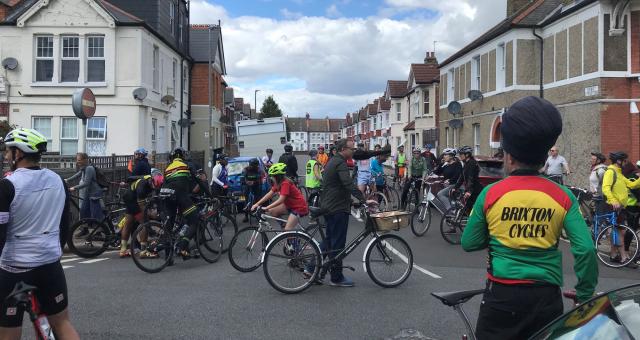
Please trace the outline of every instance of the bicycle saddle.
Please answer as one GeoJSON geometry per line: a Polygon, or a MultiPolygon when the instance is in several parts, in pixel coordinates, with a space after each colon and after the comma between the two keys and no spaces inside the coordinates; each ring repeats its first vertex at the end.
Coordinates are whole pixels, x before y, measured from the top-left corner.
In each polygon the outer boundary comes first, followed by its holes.
{"type": "Polygon", "coordinates": [[[5,300],[9,300],[14,298],[17,300],[21,300],[25,299],[25,294],[31,291],[36,291],[37,287],[26,284],[24,282],[20,281],[14,287],[14,288],[11,293],[7,296],[5,300]]]}
{"type": "Polygon", "coordinates": [[[449,292],[432,292],[431,295],[439,299],[444,304],[448,306],[453,306],[461,304],[466,302],[475,296],[483,293],[486,289],[480,289],[476,290],[463,291],[449,292]]]}
{"type": "Polygon", "coordinates": [[[315,207],[311,206],[313,207],[309,207],[311,218],[317,218],[327,213],[328,212],[324,209],[319,207],[315,207]]]}

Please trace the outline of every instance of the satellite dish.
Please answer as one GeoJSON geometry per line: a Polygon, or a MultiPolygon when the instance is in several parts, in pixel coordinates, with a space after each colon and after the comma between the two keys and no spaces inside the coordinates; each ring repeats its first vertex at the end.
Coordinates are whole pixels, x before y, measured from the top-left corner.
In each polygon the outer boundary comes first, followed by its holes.
{"type": "Polygon", "coordinates": [[[463,121],[460,119],[452,119],[454,120],[450,120],[448,124],[450,127],[455,129],[459,128],[463,126],[463,121]]]}
{"type": "Polygon", "coordinates": [[[170,95],[166,95],[161,98],[161,102],[165,103],[167,105],[171,104],[176,101],[175,100],[174,96],[170,95]]]}
{"type": "Polygon", "coordinates": [[[178,124],[181,128],[185,128],[189,126],[191,124],[191,120],[186,118],[183,118],[178,120],[178,124]]]}
{"type": "Polygon", "coordinates": [[[6,69],[10,70],[14,70],[16,69],[18,65],[18,61],[15,58],[11,57],[7,57],[9,58],[5,58],[2,62],[2,66],[6,69]]]}
{"type": "Polygon", "coordinates": [[[468,98],[472,101],[481,100],[483,99],[483,95],[481,91],[477,90],[470,90],[468,93],[468,98]]]}
{"type": "Polygon", "coordinates": [[[138,88],[137,88],[133,91],[133,95],[134,99],[139,100],[144,100],[147,96],[147,89],[142,87],[138,88]]]}
{"type": "Polygon", "coordinates": [[[462,108],[460,103],[456,101],[451,101],[447,107],[448,112],[453,115],[457,115],[461,112],[462,108]]]}

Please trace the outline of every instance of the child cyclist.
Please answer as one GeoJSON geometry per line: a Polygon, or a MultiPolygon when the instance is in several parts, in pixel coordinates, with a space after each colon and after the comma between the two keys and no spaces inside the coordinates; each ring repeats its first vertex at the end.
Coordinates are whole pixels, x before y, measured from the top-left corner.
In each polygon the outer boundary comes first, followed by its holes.
{"type": "Polygon", "coordinates": [[[256,203],[251,208],[252,212],[274,196],[277,192],[279,196],[277,200],[264,208],[265,212],[274,217],[279,217],[288,214],[287,222],[284,229],[286,231],[294,229],[298,222],[299,218],[307,215],[309,211],[306,200],[300,191],[290,179],[286,177],[286,163],[275,163],[269,168],[268,173],[272,182],[272,189],[266,194],[256,203]]]}

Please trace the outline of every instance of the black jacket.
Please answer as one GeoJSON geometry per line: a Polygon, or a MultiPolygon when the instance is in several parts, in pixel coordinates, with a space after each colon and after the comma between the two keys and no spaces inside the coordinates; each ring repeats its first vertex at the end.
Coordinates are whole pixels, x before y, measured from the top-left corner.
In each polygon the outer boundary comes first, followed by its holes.
{"type": "Polygon", "coordinates": [[[294,154],[292,153],[285,153],[280,156],[278,162],[287,164],[286,165],[286,176],[289,177],[296,178],[297,176],[298,165],[297,160],[294,154]]]}
{"type": "Polygon", "coordinates": [[[434,170],[434,173],[440,176],[442,176],[452,184],[457,183],[462,173],[462,167],[460,162],[456,161],[450,164],[442,164],[434,170]]]}
{"type": "Polygon", "coordinates": [[[466,161],[462,169],[462,175],[456,183],[454,188],[459,189],[463,185],[465,186],[465,190],[473,194],[479,194],[482,190],[482,186],[479,181],[480,168],[478,163],[475,159],[471,158],[466,161]]]}
{"type": "Polygon", "coordinates": [[[356,188],[349,173],[345,158],[342,155],[338,154],[331,158],[325,167],[323,172],[322,181],[321,207],[326,210],[328,214],[332,214],[340,212],[350,212],[351,202],[351,194],[362,201],[364,200],[362,193],[356,188]]]}
{"type": "Polygon", "coordinates": [[[150,175],[151,171],[151,167],[149,163],[147,158],[142,158],[135,161],[135,165],[132,174],[132,176],[139,176],[150,175]]]}

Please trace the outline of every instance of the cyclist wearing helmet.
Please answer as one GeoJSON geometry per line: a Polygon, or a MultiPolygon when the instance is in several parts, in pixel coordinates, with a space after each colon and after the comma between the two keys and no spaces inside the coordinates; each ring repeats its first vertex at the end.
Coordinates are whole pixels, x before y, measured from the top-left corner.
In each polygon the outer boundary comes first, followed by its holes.
{"type": "Polygon", "coordinates": [[[214,196],[225,196],[227,192],[228,184],[228,176],[227,168],[228,160],[227,156],[223,154],[218,154],[218,162],[212,170],[211,183],[211,190],[214,196]]]}
{"type": "Polygon", "coordinates": [[[150,175],[151,167],[147,158],[148,153],[145,149],[141,147],[136,150],[134,154],[136,158],[133,167],[132,176],[139,176],[150,175]]]}
{"type": "MultiPolygon", "coordinates": [[[[245,197],[249,197],[251,192],[253,193],[254,199],[258,199],[262,195],[261,191],[262,177],[263,173],[259,166],[259,162],[258,158],[254,158],[249,161],[249,165],[243,169],[241,179],[244,191],[245,197]]],[[[245,216],[242,222],[248,222],[248,217],[249,211],[245,209],[245,216]]]]}
{"type": "Polygon", "coordinates": [[[527,339],[535,332],[563,313],[563,303],[560,289],[563,285],[562,253],[559,246],[559,238],[563,229],[569,237],[577,280],[576,288],[578,301],[583,302],[592,297],[598,280],[598,267],[595,248],[589,230],[579,210],[579,203],[569,189],[539,175],[538,171],[547,158],[547,151],[556,141],[562,130],[562,119],[557,109],[549,101],[536,97],[526,97],[513,104],[502,116],[501,131],[506,178],[484,188],[476,201],[463,232],[461,241],[464,251],[475,251],[488,249],[487,274],[487,283],[480,308],[476,330],[476,339],[527,339]]]}
{"type": "MultiPolygon", "coordinates": [[[[617,151],[609,154],[609,158],[611,163],[605,172],[602,181],[602,192],[610,209],[612,209],[617,212],[617,224],[627,224],[629,215],[626,207],[637,205],[637,200],[633,195],[629,195],[629,189],[636,189],[640,188],[640,180],[633,181],[625,177],[622,173],[622,168],[628,163],[628,156],[625,152],[617,151]]],[[[626,262],[629,257],[627,252],[630,240],[625,236],[625,247],[621,247],[621,245],[613,246],[610,255],[613,261],[626,262]]],[[[633,266],[635,265],[632,261],[629,265],[633,266]]]]}
{"type": "Polygon", "coordinates": [[[264,208],[265,212],[272,216],[277,217],[283,216],[288,214],[287,222],[284,229],[286,231],[294,229],[300,217],[306,216],[309,212],[306,200],[300,191],[292,181],[286,175],[286,169],[287,165],[283,163],[276,163],[269,168],[268,173],[272,182],[272,189],[256,203],[251,208],[252,211],[256,209],[273,197],[277,192],[279,196],[277,200],[264,208]]]}
{"type": "Polygon", "coordinates": [[[426,144],[424,149],[422,153],[422,155],[425,159],[428,171],[431,172],[436,168],[437,164],[437,158],[432,152],[433,146],[430,144],[426,144]]]}
{"type": "Polygon", "coordinates": [[[401,198],[401,205],[403,209],[406,207],[406,197],[409,191],[412,182],[415,182],[415,186],[420,193],[420,190],[423,178],[427,176],[427,167],[425,159],[422,157],[420,148],[415,148],[413,151],[412,158],[410,162],[410,165],[406,174],[405,179],[410,179],[405,181],[401,198]]]}
{"type": "Polygon", "coordinates": [[[286,144],[284,147],[285,154],[281,155],[278,162],[286,164],[286,172],[287,170],[286,176],[292,179],[297,185],[297,181],[298,177],[297,175],[298,165],[297,160],[293,152],[293,148],[290,144],[286,144]]]}
{"type": "Polygon", "coordinates": [[[458,181],[462,173],[462,167],[460,163],[456,158],[457,150],[453,148],[447,148],[443,150],[443,163],[433,171],[434,174],[444,177],[445,182],[450,184],[439,191],[437,195],[440,200],[444,205],[445,211],[451,208],[450,195],[451,190],[458,181]]]}
{"type": "Polygon", "coordinates": [[[320,189],[322,177],[321,173],[322,171],[323,165],[318,159],[320,155],[314,149],[309,152],[310,159],[307,163],[305,167],[306,178],[305,179],[305,187],[310,190],[315,191],[320,189]]]}
{"type": "Polygon", "coordinates": [[[266,169],[268,169],[272,164],[273,166],[274,162],[272,158],[273,156],[273,149],[269,148],[267,149],[266,150],[266,155],[262,157],[262,161],[266,169]]]}
{"type": "Polygon", "coordinates": [[[197,209],[192,200],[191,195],[194,185],[195,178],[193,173],[184,160],[185,152],[184,148],[178,147],[171,154],[171,162],[165,170],[163,190],[172,191],[173,199],[167,200],[165,204],[171,220],[170,226],[172,225],[177,211],[179,209],[188,227],[180,233],[180,239],[176,245],[177,253],[185,259],[190,257],[188,246],[190,240],[195,235],[197,218],[198,218],[197,209]]]}
{"type": "Polygon", "coordinates": [[[480,166],[473,156],[473,149],[469,146],[464,146],[458,149],[458,154],[462,163],[463,163],[462,174],[454,186],[454,190],[459,190],[464,184],[464,189],[465,193],[464,196],[466,200],[467,207],[472,207],[477,197],[482,190],[482,186],[479,180],[480,166]]]}
{"type": "MultiPolygon", "coordinates": [[[[132,228],[137,224],[143,223],[143,213],[146,200],[155,190],[159,190],[164,182],[164,177],[158,169],[153,169],[151,175],[146,175],[130,184],[122,197],[125,204],[125,221],[121,233],[121,245],[119,255],[121,257],[125,257],[132,256],[128,248],[128,243],[132,228]]],[[[140,257],[153,257],[158,254],[152,254],[145,249],[143,249],[140,257]]],[[[147,244],[142,244],[143,248],[147,244]]]]}
{"type": "Polygon", "coordinates": [[[19,281],[37,287],[35,294],[56,336],[62,339],[80,339],[69,319],[67,287],[64,272],[60,262],[62,254],[61,245],[70,220],[68,196],[64,181],[54,172],[39,167],[41,155],[47,148],[47,138],[35,130],[22,128],[10,131],[4,141],[6,148],[4,159],[10,163],[13,173],[0,181],[0,339],[20,339],[24,311],[5,300],[19,281]]]}
{"type": "Polygon", "coordinates": [[[323,168],[328,162],[329,158],[328,154],[325,153],[325,148],[323,145],[319,145],[321,146],[318,146],[318,151],[317,160],[321,165],[323,168]]]}

